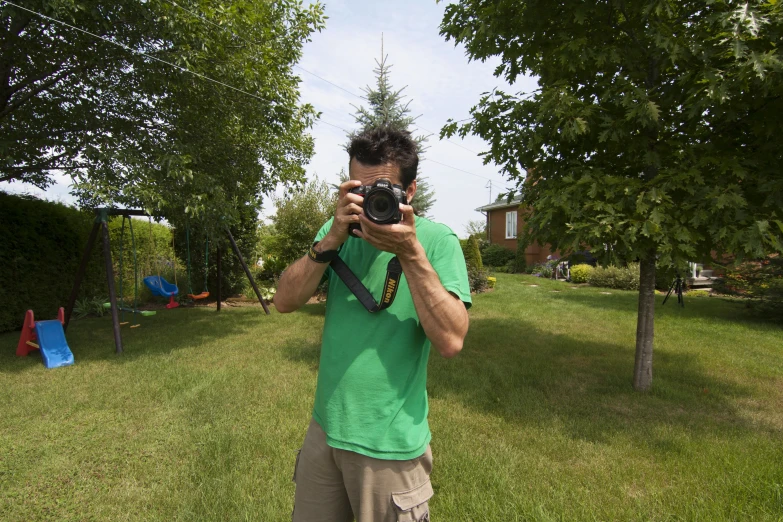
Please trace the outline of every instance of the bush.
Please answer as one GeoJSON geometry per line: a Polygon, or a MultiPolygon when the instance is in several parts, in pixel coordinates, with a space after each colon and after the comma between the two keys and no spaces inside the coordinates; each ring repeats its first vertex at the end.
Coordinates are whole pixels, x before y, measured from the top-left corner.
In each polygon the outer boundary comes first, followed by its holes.
{"type": "Polygon", "coordinates": [[[480,251],[477,239],[474,237],[468,238],[470,239],[460,241],[465,259],[466,264],[469,268],[474,266],[480,270],[483,270],[483,265],[480,251]]]}
{"type": "Polygon", "coordinates": [[[515,252],[497,244],[493,244],[487,246],[481,253],[482,261],[485,266],[496,267],[506,266],[509,262],[515,259],[515,252]]]}
{"type": "Polygon", "coordinates": [[[581,264],[586,264],[595,267],[597,263],[591,252],[588,249],[583,251],[577,251],[569,255],[567,259],[571,267],[581,264]]]}
{"type": "Polygon", "coordinates": [[[731,295],[737,295],[751,299],[749,305],[758,316],[765,319],[783,321],[783,257],[776,254],[761,260],[746,262],[736,266],[727,268],[715,287],[718,292],[731,295]]]}
{"type": "Polygon", "coordinates": [[[528,268],[527,265],[525,252],[527,248],[527,244],[523,238],[522,234],[519,234],[517,240],[517,247],[514,258],[510,263],[510,272],[515,273],[522,273],[526,272],[528,268]]]}
{"type": "MultiPolygon", "coordinates": [[[[59,203],[43,201],[33,197],[11,195],[0,192],[0,237],[3,243],[0,252],[0,332],[16,330],[22,326],[26,310],[32,309],[37,320],[54,319],[59,308],[66,306],[83,251],[86,245],[94,217],[91,213],[82,212],[59,203]]],[[[101,240],[99,236],[92,253],[77,298],[91,297],[106,294],[106,282],[101,251],[101,240]]]]}
{"type": "Polygon", "coordinates": [[[557,265],[561,263],[561,259],[550,259],[548,261],[534,265],[532,269],[532,274],[540,277],[547,278],[551,278],[554,276],[557,265]]]}
{"type": "Polygon", "coordinates": [[[320,228],[334,215],[336,200],[334,191],[324,182],[315,180],[283,198],[275,199],[276,214],[271,218],[273,225],[262,225],[258,230],[258,248],[260,255],[265,261],[265,266],[270,268],[266,276],[279,276],[283,269],[304,255],[310,247],[320,228]],[[267,260],[274,260],[271,264],[267,265],[267,260]]]}
{"type": "Polygon", "coordinates": [[[547,261],[546,263],[541,263],[533,265],[533,269],[532,274],[540,277],[547,278],[551,278],[554,272],[554,267],[550,265],[547,261]]]}
{"type": "Polygon", "coordinates": [[[611,265],[607,267],[596,267],[588,277],[587,281],[591,286],[627,290],[638,290],[640,285],[640,276],[639,265],[636,263],[632,263],[625,267],[618,267],[611,265]]]}
{"type": "Polygon", "coordinates": [[[486,291],[489,286],[488,275],[486,271],[482,269],[474,267],[468,267],[468,276],[471,293],[480,293],[486,291]]]}
{"type": "Polygon", "coordinates": [[[475,237],[471,237],[465,240],[460,240],[460,242],[465,260],[471,292],[479,293],[487,289],[488,285],[487,278],[488,274],[483,268],[478,242],[475,237]]]}
{"type": "Polygon", "coordinates": [[[587,283],[590,276],[594,270],[594,267],[588,264],[578,264],[570,268],[571,282],[578,284],[583,283],[587,283]]]}
{"type": "Polygon", "coordinates": [[[683,290],[687,290],[687,279],[690,273],[690,270],[686,264],[681,266],[676,266],[672,265],[663,267],[659,266],[656,267],[656,277],[655,288],[662,291],[668,291],[678,274],[681,276],[684,287],[683,290]]]}

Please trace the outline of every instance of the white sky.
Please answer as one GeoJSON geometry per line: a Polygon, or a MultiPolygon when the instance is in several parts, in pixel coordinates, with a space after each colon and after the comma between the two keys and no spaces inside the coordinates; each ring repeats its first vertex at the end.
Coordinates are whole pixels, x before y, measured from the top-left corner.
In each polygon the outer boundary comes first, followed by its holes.
{"type": "MultiPolygon", "coordinates": [[[[470,108],[477,103],[482,93],[498,87],[509,92],[528,91],[535,88],[535,79],[521,79],[512,88],[492,74],[497,62],[469,63],[462,47],[456,47],[438,34],[446,3],[430,0],[400,0],[393,2],[358,0],[332,0],[326,4],[326,29],[312,36],[312,42],[306,44],[300,67],[329,81],[321,80],[299,68],[294,70],[301,76],[302,101],[311,103],[324,114],[311,132],[315,140],[315,154],[307,168],[308,179],[316,177],[334,184],[342,167],[347,169],[347,154],[343,149],[346,139],[344,130],[354,130],[353,108],[367,102],[357,97],[365,86],[374,84],[375,60],[381,57],[381,33],[384,37],[384,50],[392,67],[389,81],[395,89],[404,87],[414,116],[420,115],[417,134],[432,134],[420,168],[420,175],[427,177],[437,200],[430,213],[436,221],[448,224],[459,236],[464,236],[466,222],[484,217],[473,209],[489,202],[488,180],[492,180],[492,198],[509,185],[492,164],[484,166],[478,153],[487,149],[482,139],[470,136],[465,139],[438,140],[439,131],[449,118],[460,120],[468,117],[470,108]]],[[[0,183],[0,190],[31,193],[47,199],[72,203],[67,177],[62,176],[46,192],[18,183],[0,183]]],[[[265,203],[265,213],[273,209],[271,202],[265,203]]]]}

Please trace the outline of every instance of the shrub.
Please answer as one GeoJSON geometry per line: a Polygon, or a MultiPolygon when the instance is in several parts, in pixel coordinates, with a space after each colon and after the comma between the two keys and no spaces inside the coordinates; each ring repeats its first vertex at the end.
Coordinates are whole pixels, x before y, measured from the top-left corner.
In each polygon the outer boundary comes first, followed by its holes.
{"type": "MultiPolygon", "coordinates": [[[[26,310],[33,309],[36,319],[43,320],[56,318],[58,308],[66,306],[83,251],[92,226],[94,215],[71,208],[62,204],[44,201],[28,196],[15,196],[0,192],[0,236],[2,240],[0,257],[0,332],[18,329],[22,326],[26,310]]],[[[78,298],[91,297],[106,293],[106,283],[101,252],[101,240],[99,236],[87,267],[78,298]]]]}
{"type": "Polygon", "coordinates": [[[495,288],[497,280],[496,277],[488,277],[487,279],[489,289],[490,288],[495,288]]]}
{"type": "Polygon", "coordinates": [[[485,266],[498,267],[506,266],[511,261],[515,259],[515,252],[497,244],[493,244],[487,246],[481,253],[482,261],[485,266]]]}
{"type": "Polygon", "coordinates": [[[468,276],[471,293],[480,293],[487,290],[489,283],[487,273],[485,270],[474,267],[468,267],[468,276]]]}
{"type": "Polygon", "coordinates": [[[474,237],[469,238],[469,239],[461,241],[462,248],[466,263],[468,267],[474,266],[481,270],[483,269],[483,265],[480,251],[477,239],[474,237]]]}
{"type": "Polygon", "coordinates": [[[541,263],[534,265],[533,270],[533,275],[536,275],[540,277],[547,278],[551,278],[554,272],[554,267],[550,263],[546,262],[547,263],[541,263]]]}
{"type": "Polygon", "coordinates": [[[519,234],[517,240],[517,247],[514,258],[511,262],[510,271],[514,273],[523,273],[527,271],[527,267],[525,251],[527,247],[527,243],[523,238],[522,234],[519,234]]]}
{"type": "Polygon", "coordinates": [[[271,218],[273,225],[262,225],[258,230],[258,249],[262,258],[267,259],[276,259],[270,266],[270,276],[279,276],[282,270],[305,254],[322,226],[334,215],[336,201],[335,192],[323,181],[314,180],[303,187],[283,197],[274,199],[276,214],[271,218]]]}
{"type": "Polygon", "coordinates": [[[478,242],[474,236],[466,240],[460,240],[466,264],[471,292],[481,292],[487,289],[487,273],[483,268],[478,242]]]}
{"type": "Polygon", "coordinates": [[[719,279],[715,289],[721,293],[746,297],[750,299],[749,305],[757,315],[765,319],[783,321],[783,257],[776,254],[761,260],[747,262],[726,269],[724,275],[719,279]]]}
{"type": "Polygon", "coordinates": [[[687,292],[687,296],[690,297],[709,297],[710,293],[706,290],[691,290],[687,292]]]}
{"type": "Polygon", "coordinates": [[[607,267],[595,267],[593,271],[589,274],[587,282],[592,286],[626,290],[639,290],[640,278],[639,265],[636,263],[632,263],[625,267],[618,267],[611,265],[607,267]]]}
{"type": "Polygon", "coordinates": [[[687,279],[690,273],[690,270],[687,265],[677,266],[672,265],[663,267],[659,266],[656,267],[656,277],[655,288],[664,291],[668,291],[678,274],[682,277],[683,286],[683,290],[687,290],[687,279]]]}
{"type": "Polygon", "coordinates": [[[580,264],[586,264],[595,267],[596,265],[596,260],[590,251],[586,250],[582,251],[576,251],[569,255],[567,259],[570,266],[574,266],[580,264]]]}
{"type": "Polygon", "coordinates": [[[571,283],[587,283],[589,278],[593,271],[594,267],[588,264],[579,264],[570,268],[571,283]]]}
{"type": "Polygon", "coordinates": [[[93,315],[97,317],[102,317],[107,312],[107,308],[105,305],[109,303],[109,298],[93,297],[95,298],[86,298],[78,299],[75,301],[72,313],[74,319],[81,319],[93,315]]]}

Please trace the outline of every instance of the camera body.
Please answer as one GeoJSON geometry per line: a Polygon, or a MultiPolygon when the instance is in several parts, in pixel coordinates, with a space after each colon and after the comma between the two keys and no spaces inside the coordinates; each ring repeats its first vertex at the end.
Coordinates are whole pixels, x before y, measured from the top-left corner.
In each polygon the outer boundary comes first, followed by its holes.
{"type": "MultiPolygon", "coordinates": [[[[364,185],[354,188],[349,192],[363,196],[363,211],[367,218],[375,224],[398,224],[402,219],[402,213],[399,209],[399,203],[407,204],[407,198],[406,193],[400,185],[392,184],[389,179],[383,178],[377,180],[371,185],[364,185]]],[[[360,224],[353,223],[349,225],[349,232],[352,236],[356,230],[361,230],[360,224]]]]}

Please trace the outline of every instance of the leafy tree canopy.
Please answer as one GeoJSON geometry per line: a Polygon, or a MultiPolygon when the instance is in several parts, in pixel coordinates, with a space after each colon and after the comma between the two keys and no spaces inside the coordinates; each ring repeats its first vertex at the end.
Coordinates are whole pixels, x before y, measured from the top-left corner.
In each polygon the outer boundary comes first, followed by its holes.
{"type": "Polygon", "coordinates": [[[783,50],[783,2],[763,0],[736,2],[728,0],[695,1],[645,0],[632,3],[622,0],[547,2],[543,0],[461,1],[447,6],[440,32],[447,38],[465,45],[470,59],[501,58],[495,73],[513,84],[522,73],[539,77],[539,88],[535,92],[510,94],[497,90],[482,96],[468,123],[449,122],[442,135],[476,133],[491,144],[484,161],[495,161],[516,184],[530,213],[525,222],[525,235],[565,251],[592,246],[618,261],[640,260],[641,276],[634,386],[643,390],[651,386],[655,266],[708,258],[711,251],[757,257],[783,247],[783,179],[780,168],[783,150],[777,143],[783,129],[783,50]]]}
{"type": "Polygon", "coordinates": [[[258,207],[262,193],[271,190],[277,183],[303,179],[303,165],[313,153],[312,138],[305,133],[316,114],[311,106],[299,104],[298,77],[291,71],[312,31],[323,28],[323,13],[319,3],[305,8],[295,0],[268,2],[237,0],[226,6],[213,1],[119,1],[19,0],[19,5],[29,11],[3,3],[0,13],[0,178],[47,187],[57,169],[70,173],[76,183],[76,191],[84,204],[115,204],[144,207],[175,221],[185,213],[202,216],[209,223],[238,221],[242,206],[258,207]],[[29,12],[39,13],[93,33],[97,38],[29,12]],[[159,60],[190,70],[192,75],[159,60]],[[97,36],[125,46],[113,45],[97,36]]]}
{"type": "Polygon", "coordinates": [[[260,254],[264,260],[265,268],[269,265],[274,267],[272,271],[281,270],[303,256],[310,247],[321,226],[334,215],[336,203],[336,195],[328,184],[316,179],[281,198],[275,200],[276,213],[272,218],[272,225],[262,225],[259,235],[260,254]]]}
{"type": "Polygon", "coordinates": [[[469,123],[446,125],[443,135],[476,133],[492,144],[484,160],[497,162],[508,176],[517,180],[526,205],[535,210],[526,223],[527,232],[562,249],[578,249],[580,245],[613,245],[612,254],[625,261],[656,254],[662,263],[707,257],[712,250],[757,257],[770,250],[781,250],[783,231],[783,177],[780,170],[783,151],[777,144],[782,128],[783,95],[782,57],[783,21],[780,2],[662,1],[625,2],[621,0],[559,3],[509,0],[497,2],[465,1],[447,7],[441,34],[466,46],[471,59],[501,58],[497,73],[513,83],[521,73],[538,76],[540,90],[526,95],[495,91],[482,97],[469,123]]]}

